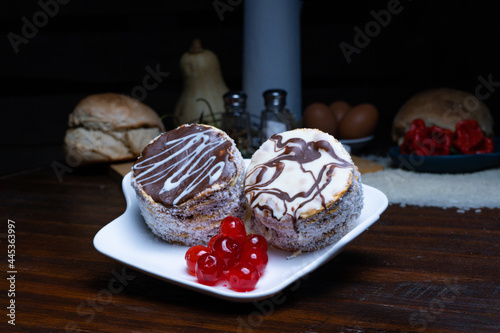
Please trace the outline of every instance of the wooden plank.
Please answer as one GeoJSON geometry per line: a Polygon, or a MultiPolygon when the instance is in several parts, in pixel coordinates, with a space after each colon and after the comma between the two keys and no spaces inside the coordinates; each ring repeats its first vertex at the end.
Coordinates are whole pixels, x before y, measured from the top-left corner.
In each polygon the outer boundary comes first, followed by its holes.
{"type": "Polygon", "coordinates": [[[126,162],[122,163],[112,164],[110,166],[110,172],[112,176],[115,176],[121,178],[125,176],[126,174],[130,172],[133,164],[133,162],[126,162]]]}
{"type": "Polygon", "coordinates": [[[384,166],[378,163],[353,155],[352,154],[352,159],[354,163],[358,168],[361,174],[362,174],[379,171],[384,170],[384,166]]]}
{"type": "MultiPolygon", "coordinates": [[[[102,255],[93,246],[93,238],[98,230],[123,213],[126,205],[121,188],[103,169],[87,173],[69,173],[61,182],[49,167],[0,179],[0,214],[5,217],[0,236],[3,245],[7,245],[7,218],[15,221],[15,285],[4,278],[0,284],[5,291],[15,287],[16,327],[22,331],[111,332],[143,331],[182,332],[415,332],[500,332],[500,297],[499,290],[500,252],[497,245],[500,241],[499,209],[484,209],[479,213],[468,211],[460,213],[442,208],[390,205],[377,222],[336,257],[270,299],[248,304],[227,302],[156,279],[102,255]]],[[[1,260],[0,267],[4,272],[9,271],[8,260],[1,260]]],[[[158,263],[167,267],[169,263],[158,263]]]]}

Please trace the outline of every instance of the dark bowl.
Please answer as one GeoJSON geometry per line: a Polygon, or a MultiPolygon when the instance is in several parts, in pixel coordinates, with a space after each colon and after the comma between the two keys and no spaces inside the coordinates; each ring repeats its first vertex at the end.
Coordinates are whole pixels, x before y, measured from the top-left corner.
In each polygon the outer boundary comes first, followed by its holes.
{"type": "Polygon", "coordinates": [[[408,155],[401,154],[398,146],[390,148],[389,155],[395,164],[399,167],[418,172],[441,173],[468,173],[482,170],[497,166],[500,166],[500,137],[496,137],[494,140],[495,149],[493,153],[484,154],[464,155],[429,156],[420,156],[412,154],[408,155]]]}

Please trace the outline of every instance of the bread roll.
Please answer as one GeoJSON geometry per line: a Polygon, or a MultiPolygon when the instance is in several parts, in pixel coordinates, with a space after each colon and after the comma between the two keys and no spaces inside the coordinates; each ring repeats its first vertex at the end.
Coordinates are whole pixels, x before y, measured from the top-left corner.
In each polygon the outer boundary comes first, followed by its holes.
{"type": "Polygon", "coordinates": [[[69,116],[69,128],[66,133],[64,141],[64,147],[65,153],[77,157],[84,164],[121,161],[136,158],[147,144],[164,130],[163,123],[154,110],[139,101],[128,96],[114,93],[104,93],[91,95],[81,100],[69,116]]]}
{"type": "Polygon", "coordinates": [[[462,120],[467,119],[473,119],[477,121],[485,133],[489,136],[493,134],[493,119],[487,106],[480,100],[472,94],[462,91],[446,88],[440,88],[424,91],[419,93],[410,98],[399,110],[394,118],[392,130],[392,139],[396,142],[400,143],[413,120],[419,118],[423,119],[427,126],[437,126],[454,131],[457,123],[462,120]]]}

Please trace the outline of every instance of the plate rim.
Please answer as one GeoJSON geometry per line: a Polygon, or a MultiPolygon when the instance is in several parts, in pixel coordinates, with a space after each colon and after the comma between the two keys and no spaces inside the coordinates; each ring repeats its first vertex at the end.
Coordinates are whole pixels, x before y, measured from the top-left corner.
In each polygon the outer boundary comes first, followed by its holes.
{"type": "Polygon", "coordinates": [[[362,143],[367,142],[373,140],[375,136],[373,135],[355,139],[339,139],[337,140],[343,144],[351,144],[362,143]]]}
{"type": "MultiPolygon", "coordinates": [[[[364,195],[367,190],[376,194],[376,199],[381,200],[381,204],[377,207],[373,213],[337,242],[325,248],[325,253],[307,263],[280,283],[272,288],[261,291],[241,292],[237,292],[228,288],[224,290],[189,281],[180,281],[172,276],[169,277],[152,272],[142,265],[111,254],[107,250],[103,244],[102,236],[107,228],[111,228],[121,220],[128,217],[133,208],[135,192],[130,183],[131,177],[131,171],[123,177],[122,184],[122,189],[127,205],[125,211],[119,216],[102,227],[95,235],[93,241],[94,246],[97,251],[111,259],[131,268],[153,277],[181,287],[230,301],[237,302],[253,302],[271,297],[285,289],[299,279],[315,270],[325,264],[332,259],[339,253],[351,242],[362,234],[377,221],[388,206],[388,199],[383,192],[369,185],[363,184],[364,195]]],[[[365,195],[363,200],[366,200],[365,195]]],[[[169,244],[173,246],[177,245],[169,244]]]]}

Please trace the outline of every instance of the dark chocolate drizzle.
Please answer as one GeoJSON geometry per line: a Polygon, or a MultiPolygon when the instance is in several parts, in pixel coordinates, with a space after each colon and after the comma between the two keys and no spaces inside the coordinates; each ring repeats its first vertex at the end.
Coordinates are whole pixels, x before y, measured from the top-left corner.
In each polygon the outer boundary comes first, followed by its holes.
{"type": "Polygon", "coordinates": [[[151,197],[157,202],[167,206],[179,205],[187,201],[208,187],[217,184],[225,185],[234,177],[237,168],[229,151],[232,144],[221,132],[207,126],[197,125],[185,125],[163,134],[145,148],[133,167],[133,174],[136,180],[151,197]]]}
{"type": "MultiPolygon", "coordinates": [[[[325,140],[307,142],[300,138],[291,138],[284,142],[281,135],[277,134],[268,139],[274,142],[274,152],[282,151],[278,156],[264,163],[257,165],[247,174],[247,178],[252,174],[257,173],[254,184],[246,184],[245,192],[251,206],[259,196],[266,194],[273,195],[283,202],[286,211],[288,211],[288,205],[296,199],[300,197],[306,199],[297,207],[291,209],[292,214],[287,213],[292,219],[295,229],[297,218],[297,211],[306,204],[311,201],[317,196],[321,197],[322,206],[326,208],[327,201],[322,192],[325,187],[332,181],[335,172],[335,168],[352,168],[353,164],[339,157],[330,143],[325,140]],[[314,181],[311,187],[306,191],[299,192],[293,196],[286,192],[278,188],[265,188],[272,184],[276,179],[282,175],[285,167],[284,161],[292,161],[298,163],[302,172],[311,174],[314,181]],[[322,166],[318,175],[314,175],[311,171],[306,170],[302,165],[315,161],[321,157],[321,150],[325,152],[332,157],[333,161],[322,166]],[[265,176],[268,172],[272,172],[270,179],[264,182],[265,176]],[[321,182],[326,172],[326,182],[322,183],[321,182]]],[[[266,210],[274,214],[272,207],[266,205],[256,204],[255,207],[263,211],[266,210]]]]}

